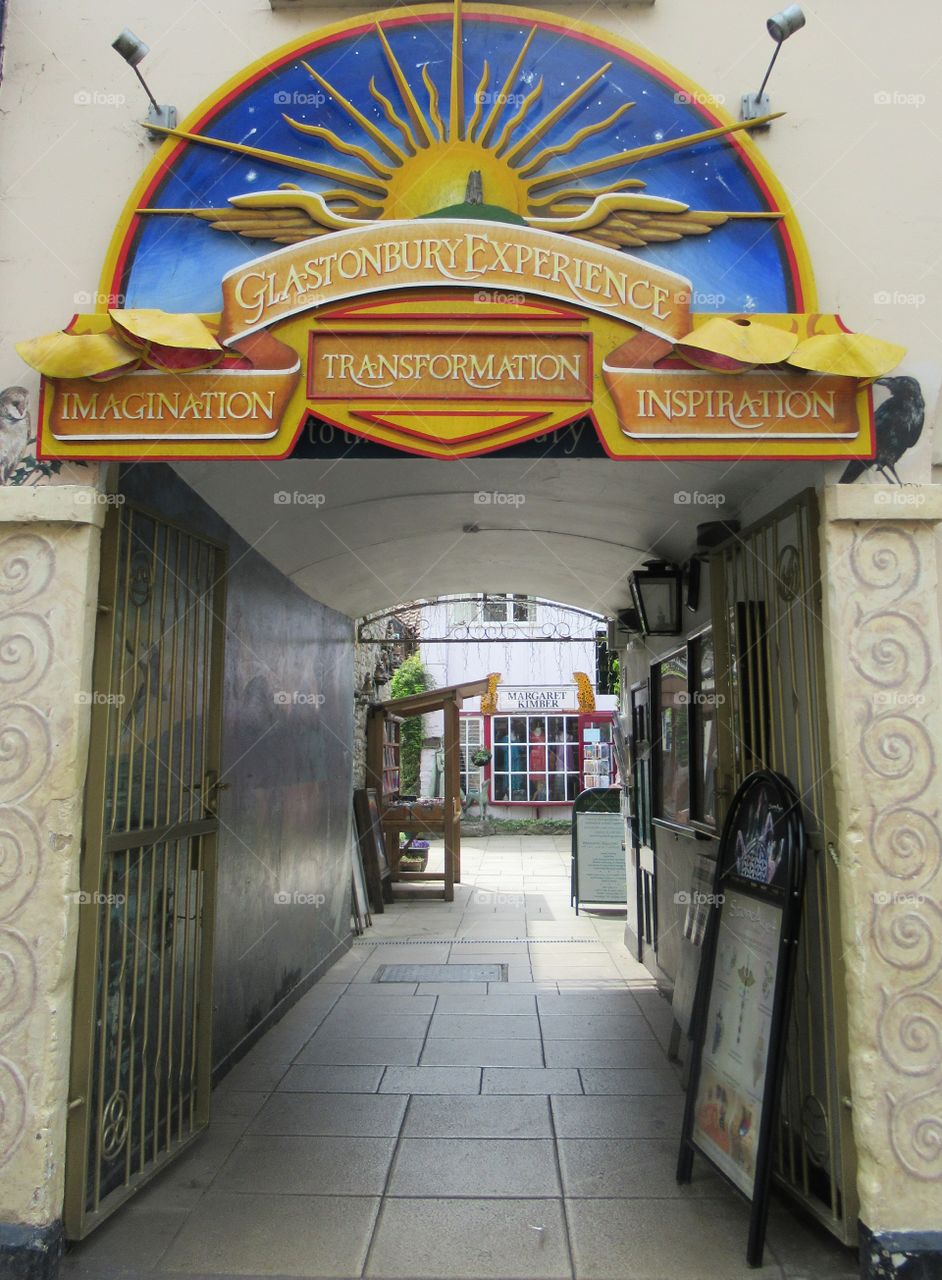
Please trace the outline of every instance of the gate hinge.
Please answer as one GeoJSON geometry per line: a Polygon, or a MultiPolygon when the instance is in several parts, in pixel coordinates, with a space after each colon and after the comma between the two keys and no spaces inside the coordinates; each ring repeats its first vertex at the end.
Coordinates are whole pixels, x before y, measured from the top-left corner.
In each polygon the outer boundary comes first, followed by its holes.
{"type": "Polygon", "coordinates": [[[84,1105],[86,1101],[85,1097],[78,1097],[69,1101],[68,1106],[68,1111],[71,1112],[84,1105]]]}
{"type": "Polygon", "coordinates": [[[828,854],[832,860],[836,867],[840,868],[840,859],[835,844],[832,842],[827,842],[826,849],[828,854]]]}

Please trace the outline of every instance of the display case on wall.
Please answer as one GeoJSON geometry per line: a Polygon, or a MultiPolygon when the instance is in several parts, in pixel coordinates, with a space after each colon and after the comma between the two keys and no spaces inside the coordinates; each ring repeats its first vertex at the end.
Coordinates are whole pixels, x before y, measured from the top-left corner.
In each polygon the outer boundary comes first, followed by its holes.
{"type": "Polygon", "coordinates": [[[718,702],[712,630],[708,628],[689,637],[684,645],[651,666],[651,693],[653,704],[653,739],[652,806],[654,820],[680,828],[691,828],[713,835],[717,826],[717,776],[718,760],[717,727],[718,702]]]}
{"type": "Polygon", "coordinates": [[[610,712],[580,714],[579,727],[581,762],[581,789],[599,788],[613,786],[618,778],[614,715],[610,712]]]}

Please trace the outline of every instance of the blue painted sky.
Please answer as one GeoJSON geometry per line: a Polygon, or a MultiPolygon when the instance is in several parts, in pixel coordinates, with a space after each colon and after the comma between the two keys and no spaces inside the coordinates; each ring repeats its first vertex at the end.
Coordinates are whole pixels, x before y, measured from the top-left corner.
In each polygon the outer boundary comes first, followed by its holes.
{"type": "MultiPolygon", "coordinates": [[[[381,154],[299,64],[302,56],[397,142],[401,141],[367,91],[370,77],[401,113],[401,102],[376,34],[371,32],[304,53],[275,74],[263,78],[202,129],[216,137],[351,168],[359,167],[322,142],[296,132],[282,118],[283,111],[306,123],[323,125],[350,141],[381,154]]],[[[774,221],[729,223],[708,235],[631,251],[692,279],[695,288],[694,311],[792,311],[781,238],[774,221]]],[[[124,287],[128,306],[153,306],[182,311],[216,311],[221,307],[220,280],[225,271],[278,247],[214,230],[196,218],[147,218],[131,255],[124,287]]],[[[675,101],[673,91],[615,54],[612,66],[601,82],[546,135],[544,145],[559,143],[577,129],[609,115],[622,101],[637,104],[613,127],[558,163],[569,164],[712,127],[694,104],[675,101]]],[[[585,185],[598,186],[629,176],[644,180],[650,193],[680,200],[697,209],[756,211],[765,208],[760,192],[732,146],[722,140],[587,179],[585,185]]],[[[326,191],[338,184],[293,170],[190,144],[151,201],[162,207],[224,207],[229,196],[272,189],[287,181],[313,191],[326,191]]],[[[515,94],[526,94],[544,77],[543,96],[524,124],[529,127],[612,56],[574,32],[564,36],[539,30],[524,61],[515,94]]],[[[448,118],[451,23],[426,20],[388,30],[389,41],[422,106],[428,99],[420,77],[425,64],[440,92],[440,110],[448,118]]],[[[468,120],[485,57],[491,65],[491,89],[503,83],[529,27],[477,21],[466,14],[464,25],[464,88],[468,120]]]]}

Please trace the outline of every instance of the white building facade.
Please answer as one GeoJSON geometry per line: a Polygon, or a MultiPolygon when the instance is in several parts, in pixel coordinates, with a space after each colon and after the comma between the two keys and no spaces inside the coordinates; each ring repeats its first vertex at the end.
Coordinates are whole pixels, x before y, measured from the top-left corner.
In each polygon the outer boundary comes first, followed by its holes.
{"type": "MultiPolygon", "coordinates": [[[[462,769],[461,781],[468,817],[488,815],[495,820],[568,819],[574,798],[587,787],[609,785],[615,778],[611,725],[618,700],[607,658],[605,619],[599,615],[519,593],[446,597],[422,606],[419,630],[421,658],[433,685],[443,687],[488,674],[492,685],[478,708],[466,709],[461,716],[462,769]],[[475,764],[473,757],[482,751],[491,755],[484,765],[475,764]]],[[[423,794],[439,794],[441,782],[442,715],[437,712],[426,717],[421,780],[423,794]]]]}

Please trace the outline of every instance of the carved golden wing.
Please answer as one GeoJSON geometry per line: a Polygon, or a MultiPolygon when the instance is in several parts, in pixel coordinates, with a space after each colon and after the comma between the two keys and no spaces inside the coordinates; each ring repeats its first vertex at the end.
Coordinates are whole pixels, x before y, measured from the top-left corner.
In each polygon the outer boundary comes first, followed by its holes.
{"type": "Polygon", "coordinates": [[[364,226],[364,217],[351,218],[336,212],[327,205],[325,197],[288,185],[273,191],[236,196],[229,199],[230,208],[181,208],[177,209],[141,208],[139,213],[195,217],[208,222],[213,229],[280,244],[294,244],[335,231],[364,226]]]}
{"type": "Polygon", "coordinates": [[[585,208],[563,203],[553,206],[560,215],[540,218],[527,217],[528,225],[562,234],[568,234],[612,247],[623,248],[639,247],[650,244],[675,241],[690,235],[704,235],[731,219],[749,217],[772,218],[780,216],[774,213],[748,214],[693,210],[681,202],[659,197],[620,192],[612,192],[597,197],[585,208]]]}

